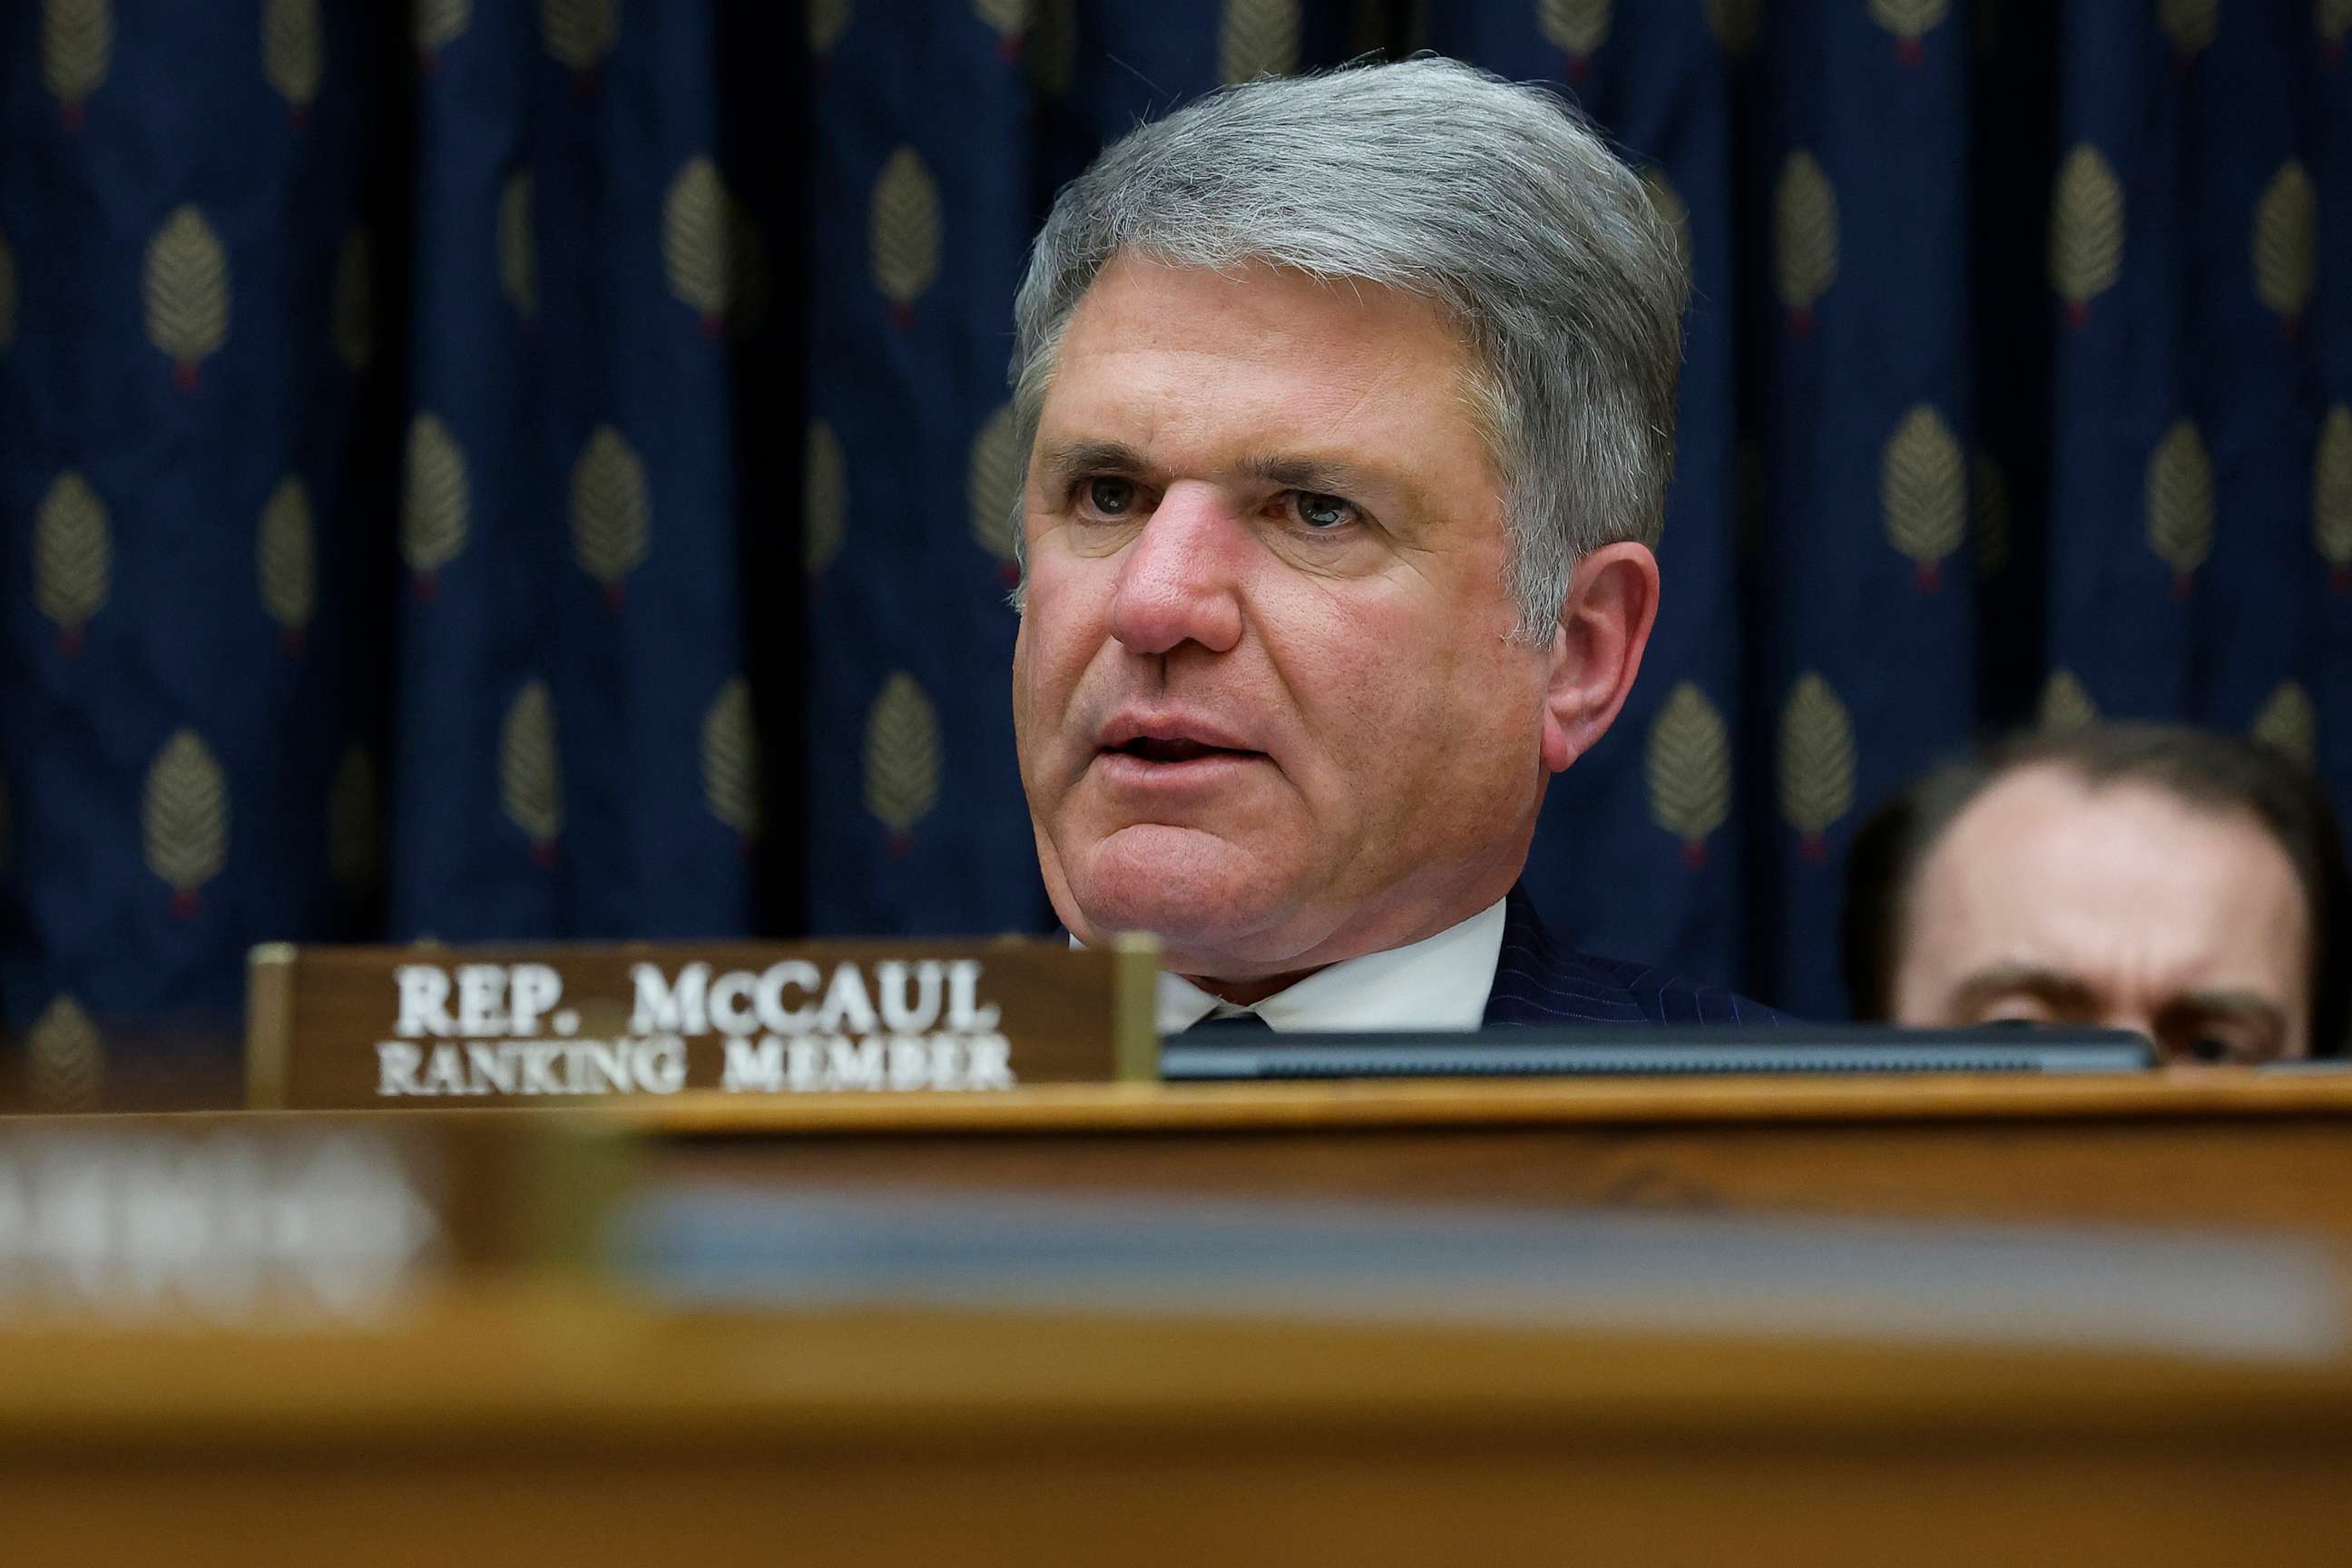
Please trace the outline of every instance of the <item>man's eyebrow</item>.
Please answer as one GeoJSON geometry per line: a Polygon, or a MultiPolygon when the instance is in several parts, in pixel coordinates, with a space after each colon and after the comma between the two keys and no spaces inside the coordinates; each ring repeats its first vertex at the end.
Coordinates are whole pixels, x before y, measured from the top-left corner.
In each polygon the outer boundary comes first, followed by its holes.
{"type": "Polygon", "coordinates": [[[1358,495],[1369,492],[1393,493],[1404,489],[1393,478],[1378,469],[1340,461],[1278,454],[1268,454],[1245,458],[1237,466],[1243,475],[1279,487],[1315,494],[1358,495]]]}
{"type": "Polygon", "coordinates": [[[1150,472],[1150,463],[1135,449],[1118,442],[1084,440],[1041,445],[1034,460],[1042,473],[1064,479],[1085,474],[1100,474],[1139,477],[1150,472]]]}
{"type": "Polygon", "coordinates": [[[2026,963],[2007,963],[1991,965],[1969,975],[1955,988],[1952,998],[1954,1011],[1965,1013],[1999,997],[2021,994],[2034,997],[2058,1011],[2089,1011],[2098,1000],[2093,988],[2079,978],[2048,967],[2026,963]]]}

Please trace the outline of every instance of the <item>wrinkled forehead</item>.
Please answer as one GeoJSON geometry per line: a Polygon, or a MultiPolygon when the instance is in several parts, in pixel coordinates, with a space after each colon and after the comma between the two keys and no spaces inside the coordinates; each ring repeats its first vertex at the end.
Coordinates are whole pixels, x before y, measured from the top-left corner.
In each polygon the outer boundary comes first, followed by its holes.
{"type": "Polygon", "coordinates": [[[1492,457],[1490,401],[1476,354],[1451,312],[1425,296],[1375,282],[1322,278],[1259,262],[1220,269],[1178,267],[1124,251],[1104,266],[1071,313],[1044,393],[1041,430],[1086,438],[1097,434],[1067,426],[1112,418],[1128,426],[1121,438],[1197,436],[1236,426],[1312,439],[1352,437],[1386,445],[1434,426],[1459,425],[1492,457]]]}
{"type": "Polygon", "coordinates": [[[2153,987],[2236,983],[2302,969],[2310,949],[2309,914],[2299,879],[2285,852],[2252,812],[2191,803],[2155,784],[2127,780],[2095,784],[2056,766],[2031,766],[1996,779],[1959,813],[1924,858],[1906,901],[1913,940],[1948,942],[1976,961],[2042,962],[2090,978],[2105,975],[2153,987]]]}

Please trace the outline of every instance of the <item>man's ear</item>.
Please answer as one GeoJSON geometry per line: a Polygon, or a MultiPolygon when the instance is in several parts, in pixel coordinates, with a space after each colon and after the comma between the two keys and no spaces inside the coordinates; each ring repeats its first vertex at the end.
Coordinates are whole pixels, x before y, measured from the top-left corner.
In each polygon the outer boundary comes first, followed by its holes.
{"type": "Polygon", "coordinates": [[[1542,758],[1548,771],[1561,772],[1596,743],[1617,717],[1635,680],[1656,616],[1661,585],[1654,553],[1641,543],[1619,542],[1593,551],[1580,560],[1572,576],[1553,639],[1542,736],[1542,758]]]}

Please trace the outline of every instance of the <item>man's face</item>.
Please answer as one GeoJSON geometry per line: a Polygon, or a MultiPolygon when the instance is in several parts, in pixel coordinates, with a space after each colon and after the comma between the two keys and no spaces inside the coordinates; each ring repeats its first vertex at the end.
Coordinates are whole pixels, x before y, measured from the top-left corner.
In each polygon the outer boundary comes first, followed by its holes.
{"type": "Polygon", "coordinates": [[[1990,785],[1957,817],[1917,869],[1891,999],[1895,1023],[1915,1026],[1961,1026],[2016,1018],[2122,1027],[2148,1035],[2168,1061],[2256,1062],[2309,1056],[2308,915],[2299,882],[2284,852],[2251,813],[2205,810],[2156,786],[2122,781],[2095,787],[2055,765],[2021,768],[1990,785]]]}
{"type": "Polygon", "coordinates": [[[1265,980],[1430,936],[1499,898],[1517,875],[1542,796],[1544,697],[1553,650],[1514,641],[1499,480],[1467,403],[1469,356],[1432,306],[1374,286],[1328,286],[1262,268],[1222,275],[1120,257],[1102,270],[1071,318],[1042,416],[1024,495],[1029,575],[1013,680],[1017,743],[1045,879],[1060,918],[1083,940],[1127,929],[1160,933],[1175,971],[1232,981],[1265,980]]]}

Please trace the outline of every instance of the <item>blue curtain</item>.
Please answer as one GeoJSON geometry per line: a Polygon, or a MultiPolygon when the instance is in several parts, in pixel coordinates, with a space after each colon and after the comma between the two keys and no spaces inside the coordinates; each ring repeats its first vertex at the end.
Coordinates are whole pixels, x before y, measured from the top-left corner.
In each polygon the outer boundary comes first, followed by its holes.
{"type": "Polygon", "coordinates": [[[1460,0],[1456,3],[1084,0],[420,0],[406,9],[334,0],[29,0],[0,15],[0,1024],[39,1099],[85,1103],[106,1060],[227,1058],[247,945],[257,940],[1031,929],[1045,921],[1007,726],[1008,300],[1044,205],[1108,137],[1222,81],[1424,47],[1562,88],[1617,141],[1682,222],[1696,278],[1662,620],[1640,688],[1612,739],[1555,784],[1528,879],[1574,939],[1834,1016],[1837,864],[1856,819],[1916,771],[1990,728],[2107,715],[2180,716],[2264,735],[2352,795],[2352,76],[2343,5],[1868,0],[1460,0]]]}

